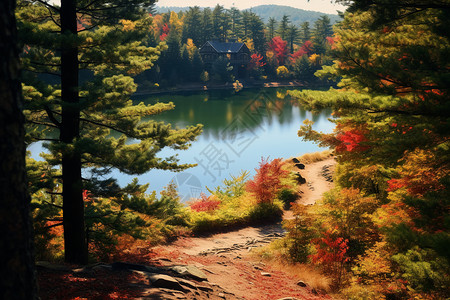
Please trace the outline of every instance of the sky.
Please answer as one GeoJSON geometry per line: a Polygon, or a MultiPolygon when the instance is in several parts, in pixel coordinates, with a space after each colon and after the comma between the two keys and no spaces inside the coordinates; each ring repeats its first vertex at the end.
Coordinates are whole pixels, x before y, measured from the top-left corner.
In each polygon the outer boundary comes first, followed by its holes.
{"type": "Polygon", "coordinates": [[[158,6],[179,6],[183,7],[187,6],[214,7],[217,3],[224,6],[225,8],[229,8],[233,6],[241,10],[250,8],[255,6],[262,5],[272,4],[289,6],[306,10],[315,11],[326,13],[336,14],[337,10],[342,11],[346,10],[344,6],[331,3],[331,0],[309,0],[311,1],[303,0],[252,0],[254,1],[246,0],[241,1],[235,0],[163,0],[159,0],[156,4],[158,6]]]}

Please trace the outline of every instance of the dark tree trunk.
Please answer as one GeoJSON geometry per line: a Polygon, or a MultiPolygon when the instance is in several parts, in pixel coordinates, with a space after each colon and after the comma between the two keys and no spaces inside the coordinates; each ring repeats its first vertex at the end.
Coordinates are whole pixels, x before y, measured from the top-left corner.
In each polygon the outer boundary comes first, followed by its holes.
{"type": "Polygon", "coordinates": [[[24,119],[22,112],[21,87],[19,79],[19,61],[18,54],[16,24],[14,15],[15,1],[11,0],[1,0],[0,5],[0,129],[0,196],[1,201],[0,220],[0,299],[37,299],[37,292],[34,267],[33,242],[29,209],[29,203],[30,199],[27,190],[27,185],[25,164],[24,119]]]}
{"type": "MultiPolygon", "coordinates": [[[[80,128],[79,123],[80,112],[78,90],[78,47],[75,40],[77,32],[76,0],[61,0],[61,34],[66,37],[61,47],[61,79],[62,101],[62,119],[60,129],[60,141],[68,145],[73,144],[78,137],[80,128]]],[[[86,264],[88,261],[88,255],[84,219],[84,205],[82,193],[81,160],[80,153],[72,147],[67,147],[62,156],[63,203],[64,243],[65,241],[65,258],[66,262],[79,264],[86,264]]]]}

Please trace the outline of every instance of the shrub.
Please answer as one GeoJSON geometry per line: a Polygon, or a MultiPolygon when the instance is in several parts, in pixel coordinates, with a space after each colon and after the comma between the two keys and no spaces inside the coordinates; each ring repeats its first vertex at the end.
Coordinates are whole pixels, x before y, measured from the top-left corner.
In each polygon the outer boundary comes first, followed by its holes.
{"type": "Polygon", "coordinates": [[[191,203],[190,206],[191,209],[197,212],[212,212],[218,208],[221,202],[217,198],[215,195],[206,196],[203,192],[198,200],[191,203]]]}
{"type": "Polygon", "coordinates": [[[259,203],[255,206],[251,210],[249,215],[250,221],[255,222],[269,223],[281,220],[283,213],[282,206],[281,202],[276,201],[272,203],[259,203]]]}
{"type": "Polygon", "coordinates": [[[278,199],[280,199],[282,201],[284,210],[285,209],[289,209],[291,207],[291,203],[295,202],[297,200],[298,196],[298,194],[294,191],[292,189],[286,188],[282,188],[278,194],[278,199]]]}
{"type": "Polygon", "coordinates": [[[262,158],[253,180],[249,180],[247,184],[247,191],[255,195],[258,203],[267,203],[271,204],[276,197],[281,188],[285,187],[282,183],[282,179],[288,178],[289,172],[283,169],[284,163],[279,159],[275,159],[270,162],[266,159],[262,158]]]}

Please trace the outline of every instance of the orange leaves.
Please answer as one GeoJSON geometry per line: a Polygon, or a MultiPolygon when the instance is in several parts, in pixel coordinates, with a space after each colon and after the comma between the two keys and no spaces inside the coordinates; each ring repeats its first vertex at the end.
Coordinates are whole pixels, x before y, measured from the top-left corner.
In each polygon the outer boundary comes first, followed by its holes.
{"type": "Polygon", "coordinates": [[[219,206],[221,202],[217,198],[217,197],[213,195],[207,196],[203,193],[202,192],[200,199],[190,204],[190,208],[195,211],[198,212],[211,212],[217,209],[219,206]]]}
{"type": "Polygon", "coordinates": [[[247,67],[247,69],[251,70],[252,69],[257,69],[267,64],[263,62],[262,63],[263,56],[259,54],[255,53],[251,55],[251,59],[247,67]]]}
{"type": "Polygon", "coordinates": [[[422,196],[427,192],[440,190],[445,187],[440,183],[440,179],[450,174],[445,165],[440,164],[434,154],[429,151],[420,149],[415,150],[407,153],[403,159],[405,163],[399,167],[399,172],[400,178],[388,180],[389,186],[388,191],[392,192],[402,188],[406,188],[409,194],[416,196],[422,196]]]}

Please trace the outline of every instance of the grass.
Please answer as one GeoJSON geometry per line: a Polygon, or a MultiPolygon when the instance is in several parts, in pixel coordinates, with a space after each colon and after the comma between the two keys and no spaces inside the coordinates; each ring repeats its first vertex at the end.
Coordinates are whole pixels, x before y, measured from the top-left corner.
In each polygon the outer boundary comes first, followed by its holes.
{"type": "MultiPolygon", "coordinates": [[[[308,164],[325,160],[334,156],[332,151],[330,150],[325,150],[321,152],[306,153],[298,157],[295,157],[301,162],[299,163],[308,164]]],[[[291,160],[292,158],[288,159],[291,160]]]]}
{"type": "Polygon", "coordinates": [[[305,283],[312,289],[322,292],[328,293],[332,291],[332,279],[323,274],[312,265],[288,262],[285,243],[284,239],[278,239],[264,247],[252,250],[252,255],[262,260],[276,270],[282,271],[305,283]]]}

